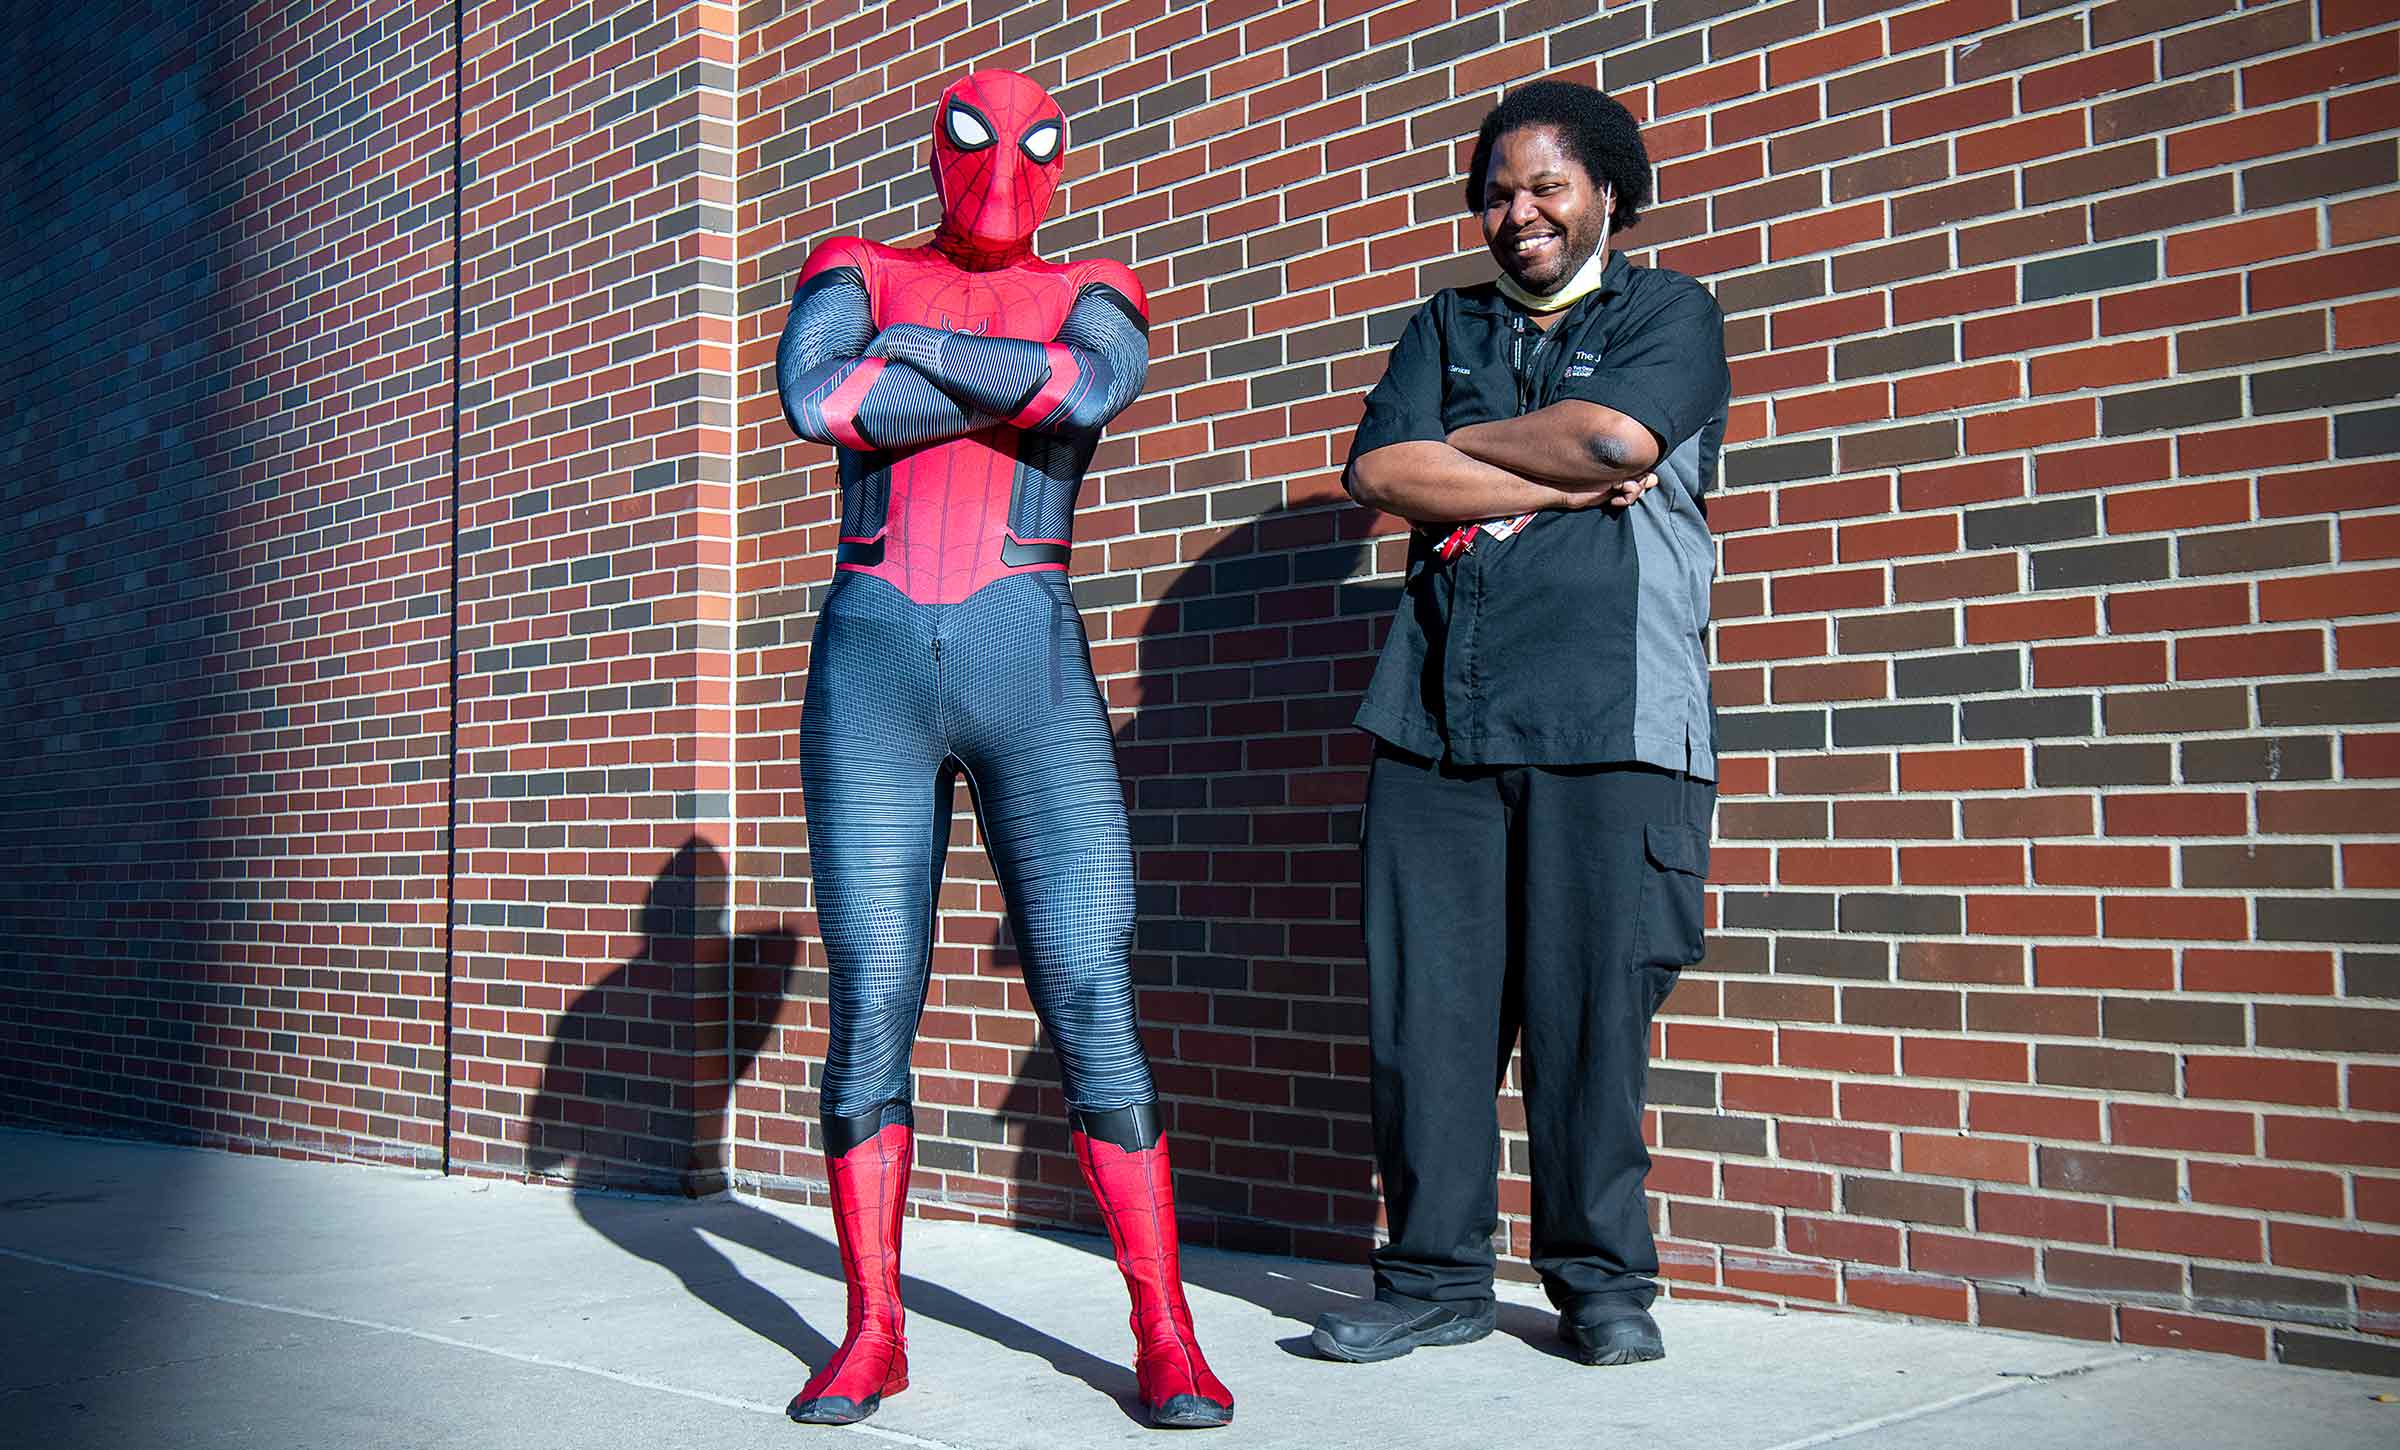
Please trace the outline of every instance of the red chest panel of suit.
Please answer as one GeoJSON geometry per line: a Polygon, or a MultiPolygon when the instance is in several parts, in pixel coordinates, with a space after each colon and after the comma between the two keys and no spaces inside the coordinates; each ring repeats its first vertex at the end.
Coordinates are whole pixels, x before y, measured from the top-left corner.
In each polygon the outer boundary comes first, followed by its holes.
{"type": "MultiPolygon", "coordinates": [[[[884,578],[921,603],[956,603],[997,577],[1061,565],[1010,566],[1003,558],[1011,545],[1068,544],[1065,538],[1015,538],[1008,526],[1026,460],[1021,457],[1023,435],[1016,427],[997,426],[890,455],[882,559],[872,564],[844,563],[839,567],[884,578]]],[[[1042,341],[1054,337],[1077,298],[1071,269],[1032,260],[991,271],[965,271],[933,246],[899,249],[866,242],[862,247],[873,322],[878,329],[907,323],[987,336],[1042,341]]]]}

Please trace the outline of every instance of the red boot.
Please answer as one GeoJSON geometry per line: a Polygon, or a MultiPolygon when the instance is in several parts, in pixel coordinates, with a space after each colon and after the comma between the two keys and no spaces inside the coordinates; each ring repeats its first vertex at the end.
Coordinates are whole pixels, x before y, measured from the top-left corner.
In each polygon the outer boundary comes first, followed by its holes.
{"type": "Polygon", "coordinates": [[[1209,1369],[1200,1351],[1180,1277],[1178,1238],[1168,1153],[1163,1138],[1144,1149],[1131,1151],[1078,1131],[1072,1135],[1073,1148],[1086,1181],[1099,1202],[1132,1302],[1131,1326],[1137,1349],[1136,1365],[1140,1396],[1154,1426],[1178,1428],[1214,1427],[1231,1422],[1234,1397],[1209,1369]]]}
{"type": "Polygon", "coordinates": [[[813,1424],[850,1424],[874,1413],[883,1398],[901,1392],[908,1385],[899,1276],[901,1223],[911,1166],[913,1133],[908,1125],[893,1123],[838,1158],[828,1157],[829,1178],[848,1293],[847,1333],[839,1350],[818,1370],[786,1410],[791,1420],[813,1424]]]}

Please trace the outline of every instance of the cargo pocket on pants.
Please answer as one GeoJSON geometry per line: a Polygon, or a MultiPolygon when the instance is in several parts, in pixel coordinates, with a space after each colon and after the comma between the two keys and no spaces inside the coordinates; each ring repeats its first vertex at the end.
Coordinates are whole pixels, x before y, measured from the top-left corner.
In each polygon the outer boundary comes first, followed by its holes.
{"type": "Polygon", "coordinates": [[[1655,1014],[1673,988],[1682,968],[1700,961],[1705,953],[1704,887],[1708,865],[1708,841],[1704,832],[1685,826],[1649,824],[1644,832],[1644,858],[1637,959],[1645,980],[1649,1013],[1655,1014]]]}

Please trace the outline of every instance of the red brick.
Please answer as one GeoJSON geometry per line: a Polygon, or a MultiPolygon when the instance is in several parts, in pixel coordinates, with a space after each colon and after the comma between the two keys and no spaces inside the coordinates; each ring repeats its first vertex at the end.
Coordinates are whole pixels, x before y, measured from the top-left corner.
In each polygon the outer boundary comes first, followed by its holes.
{"type": "Polygon", "coordinates": [[[2008,0],[1945,0],[1936,4],[1916,7],[1888,21],[1892,51],[1896,53],[1959,38],[1980,31],[2007,26],[2016,14],[2008,0]]]}
{"type": "Polygon", "coordinates": [[[1977,1322],[1986,1327],[2020,1330],[2056,1336],[2102,1341],[2114,1340],[2113,1311],[2108,1305],[1987,1289],[1979,1293],[1977,1322]]]}
{"type": "Polygon", "coordinates": [[[1725,573],[1732,574],[1786,571],[1833,563],[1833,535],[1830,529],[1785,528],[1766,533],[1744,534],[1724,539],[1725,573]]]}
{"type": "Polygon", "coordinates": [[[1786,846],[1777,851],[1778,881],[1786,885],[1826,885],[1859,886],[1892,884],[1892,852],[1888,848],[1872,847],[1803,848],[1786,846]]]}
{"type": "Polygon", "coordinates": [[[2249,936],[2247,902],[2239,897],[2153,896],[2113,895],[2104,901],[2103,932],[2112,939],[2185,940],[2242,940],[2249,936]]]}
{"type": "Polygon", "coordinates": [[[2330,953],[2263,949],[2215,949],[2194,947],[2184,954],[2182,985],[2191,991],[2253,995],[2330,995],[2333,990],[2333,959],[2330,953]]]}
{"type": "Polygon", "coordinates": [[[2257,422],[2245,426],[2182,434],[2177,440],[2178,455],[2189,475],[2221,473],[2325,460],[2329,452],[2328,429],[2322,419],[2301,419],[2282,422],[2257,422]]]}
{"type": "Polygon", "coordinates": [[[2390,613],[2400,610],[2400,569],[2348,570],[2319,575],[2263,580],[2259,583],[2259,619],[2269,621],[2332,618],[2357,615],[2390,613]]]}
{"type": "Polygon", "coordinates": [[[1833,1267],[1783,1256],[1727,1252],[1724,1262],[1725,1284],[1759,1293],[1832,1303],[1839,1297],[1838,1277],[1833,1267]]]}
{"type": "Polygon", "coordinates": [[[2127,1305],[2119,1311],[2120,1334],[2126,1343],[2220,1354],[2263,1360],[2268,1354],[2268,1326],[2220,1320],[2127,1305]]]}
{"type": "Polygon", "coordinates": [[[1901,880],[1910,885],[2026,885],[2027,873],[2024,849],[2016,846],[1921,846],[1900,849],[1901,880]]]}
{"type": "Polygon", "coordinates": [[[1877,200],[1840,208],[1836,208],[1774,223],[1769,227],[1768,258],[1779,260],[1850,247],[1885,236],[1884,205],[1877,200]]]}
{"type": "MultiPolygon", "coordinates": [[[[2247,480],[2228,480],[2219,482],[2187,483],[2164,488],[2113,492],[2106,497],[2104,506],[2108,532],[2116,535],[2166,531],[2245,522],[2250,518],[2250,486],[2247,480]]],[[[2204,465],[2193,472],[2219,472],[2234,466],[2209,457],[2204,465]]]]}
{"type": "MultiPolygon", "coordinates": [[[[2021,355],[2029,351],[2089,340],[2095,335],[2096,309],[2091,298],[2076,299],[2017,309],[1991,316],[1966,319],[1959,324],[1962,357],[1972,358],[1999,355],[2021,355]]],[[[2035,392],[2050,391],[2036,384],[2035,392]]],[[[2037,367],[2045,360],[2036,358],[2037,367]]]]}
{"type": "MultiPolygon", "coordinates": [[[[2248,266],[2265,260],[2310,252],[2318,249],[2318,217],[2314,209],[2284,213],[2175,234],[2166,239],[2166,275],[2177,276],[2248,266]]],[[[2170,137],[2170,154],[2178,138],[2170,137]]]]}
{"type": "MultiPolygon", "coordinates": [[[[2250,590],[2246,584],[2177,586],[2157,589],[2112,592],[2107,599],[2107,616],[2112,633],[2166,632],[2185,627],[2209,628],[2248,623],[2251,617],[2250,590]]],[[[2247,495],[2243,484],[2225,485],[2247,495]]],[[[2160,662],[2163,680],[2163,649],[2160,662]]]]}
{"type": "MultiPolygon", "coordinates": [[[[2333,246],[2344,247],[2400,234],[2400,191],[2387,193],[2335,204],[2328,211],[2330,241],[2333,246]]],[[[2396,317],[2400,317],[2400,299],[2387,299],[2381,302],[2357,304],[2355,316],[2362,321],[2371,316],[2382,319],[2381,325],[2362,333],[2340,337],[2345,346],[2391,340],[2396,317]]]]}
{"type": "Polygon", "coordinates": [[[2047,1240],[2099,1244],[2109,1243],[2109,1209],[2104,1205],[2054,1197],[2007,1194],[1984,1187],[1975,1196],[1975,1224],[1981,1232],[2047,1240]]]}
{"type": "Polygon", "coordinates": [[[1898,974],[1903,981],[1938,981],[1992,985],[2021,986],[2026,982],[2026,949],[2016,943],[1926,940],[1900,942],[1898,950],[1898,974]]]}
{"type": "Polygon", "coordinates": [[[1880,661],[1843,661],[1822,664],[1778,666],[1774,671],[1771,698],[1778,703],[1884,699],[1890,694],[1886,666],[1880,661]]]}
{"type": "Polygon", "coordinates": [[[1711,143],[1718,146],[1804,125],[1822,118],[1815,87],[1806,87],[1771,93],[1761,100],[1719,109],[1710,114],[1711,143]]]}
{"type": "Polygon", "coordinates": [[[2173,953],[2162,949],[2056,945],[2035,947],[2035,981],[2037,986],[2141,990],[2167,990],[2173,986],[2173,953]]]}
{"type": "Polygon", "coordinates": [[[1901,1230],[1893,1226],[1842,1219],[1818,1219],[1789,1214],[1785,1221],[1785,1241],[1792,1250],[1830,1260],[1896,1266],[1901,1262],[1901,1230]]]}
{"type": "Polygon", "coordinates": [[[1892,416],[1890,384],[1877,382],[1776,399],[1774,405],[1778,436],[1828,429],[1856,423],[1882,420],[1892,416]]]}
{"type": "Polygon", "coordinates": [[[2206,634],[2174,640],[2174,676],[2178,679],[2234,679],[2256,675],[2318,675],[2326,665],[2326,637],[2311,629],[2282,629],[2264,634],[2206,634]]]}
{"type": "Polygon", "coordinates": [[[2031,392],[2037,395],[2110,387],[2129,383],[2162,379],[2170,374],[2169,344],[2166,338],[2152,338],[2036,356],[2030,363],[2031,392]]]}
{"type": "Polygon", "coordinates": [[[2345,1200],[2342,1179],[2336,1174],[2281,1167],[2214,1163],[2195,1159],[2188,1168],[2195,1201],[2272,1212],[2286,1212],[2327,1217],[2343,1216],[2345,1200]]]}
{"type": "Polygon", "coordinates": [[[1969,799],[1958,807],[1958,817],[1971,838],[2000,838],[2004,835],[2021,835],[2025,838],[2040,838],[2044,835],[2090,835],[2093,831],[2093,798],[2086,795],[2030,795],[2008,799],[1969,799]]]}
{"type": "MultiPolygon", "coordinates": [[[[1840,1089],[1841,1117],[1852,1122],[1871,1122],[1920,1127],[1958,1127],[1960,1120],[1957,1090],[1883,1083],[1843,1082],[1840,1089]]],[[[1886,1166],[1881,1161],[1871,1166],[1886,1166]]]]}
{"type": "Polygon", "coordinates": [[[2114,1209],[2115,1245],[2128,1250],[2243,1262],[2258,1262],[2263,1256],[2262,1226],[2257,1220],[2126,1205],[2114,1209]]]}
{"type": "Polygon", "coordinates": [[[2193,1098],[2268,1102],[2302,1106],[2334,1107],[2340,1103],[2339,1070],[2331,1062],[2223,1055],[2191,1054],[2185,1060],[2185,1090],[2193,1098]]]}
{"type": "Polygon", "coordinates": [[[2345,843],[2342,848],[2343,880],[2351,889],[2400,889],[2400,845],[2385,843],[2345,843]]]}
{"type": "Polygon", "coordinates": [[[1909,1267],[1922,1273],[1946,1275],[1980,1281],[2033,1282],[2038,1276],[2037,1254],[2034,1247],[1916,1229],[1909,1232],[1909,1267]]]}
{"type": "Polygon", "coordinates": [[[1993,413],[1969,416],[1965,423],[1965,443],[1968,454],[2005,452],[2092,437],[2098,432],[2096,403],[2088,398],[2044,404],[2031,404],[1993,413]]]}
{"type": "Polygon", "coordinates": [[[1844,1288],[1847,1302],[1857,1308],[1964,1323],[1971,1319],[1971,1300],[1968,1285],[1960,1280],[1877,1272],[1854,1266],[1844,1272],[1844,1288]]]}
{"type": "MultiPolygon", "coordinates": [[[[2400,502],[2400,470],[2387,463],[2349,463],[2339,468],[2311,468],[2303,473],[2272,473],[2258,481],[2258,515],[2263,519],[2289,519],[2300,514],[2331,514],[2349,509],[2389,509],[2400,502]]],[[[2342,555],[2350,558],[2350,543],[2342,539],[2342,555]]]]}
{"type": "Polygon", "coordinates": [[[2400,1235],[2282,1222],[2269,1224],[2269,1260],[2278,1267],[2314,1270],[2348,1276],[2400,1280],[2400,1235]]]}
{"type": "Polygon", "coordinates": [[[2344,744],[2344,773],[2352,779],[2385,778],[2400,777],[2400,734],[2362,734],[2346,737],[2344,744]]]}
{"type": "Polygon", "coordinates": [[[1964,1178],[2019,1184],[2030,1182],[2029,1149],[2023,1142],[1916,1134],[1901,1135],[1902,1171],[1946,1178],[1964,1178]]]}
{"type": "Polygon", "coordinates": [[[2171,134],[2167,143],[2167,168],[2169,175],[2302,149],[2318,141],[2320,128],[2317,109],[2313,104],[2293,106],[2276,111],[2246,113],[2230,120],[2171,134]]]}
{"type": "Polygon", "coordinates": [[[1765,1066],[1775,1061],[1775,1034],[1772,1030],[1722,1026],[1693,1022],[1678,1021],[1668,1025],[1666,1039],[1668,1055],[1680,1061],[1710,1061],[1765,1066]]]}
{"type": "Polygon", "coordinates": [[[1837,556],[1845,562],[1953,552],[1958,548],[1958,519],[1951,514],[1905,517],[1874,523],[1841,525],[1837,531],[1837,556]]]}
{"type": "Polygon", "coordinates": [[[2039,646],[2032,650],[2033,678],[2036,687],[2051,689],[2081,686],[2164,683],[2167,678],[2167,646],[2164,642],[2128,641],[2085,645],[2039,646]]]}
{"type": "Polygon", "coordinates": [[[1965,1038],[1942,1038],[1914,1035],[1901,1039],[1903,1074],[1919,1078],[1964,1079],[2021,1083],[2030,1081],[2030,1057],[2025,1044],[1965,1038]]]}
{"type": "Polygon", "coordinates": [[[1825,620],[1781,621],[1722,627],[1715,632],[1718,659],[1729,662],[1817,656],[1829,653],[1825,620]]]}
{"type": "Polygon", "coordinates": [[[2400,1168],[2400,1122],[2355,1122],[2332,1119],[2270,1115],[2265,1119],[2265,1157],[2287,1161],[2364,1165],[2385,1168],[2400,1168]]]}
{"type": "Polygon", "coordinates": [[[2152,793],[2110,793],[2103,806],[2105,834],[2113,837],[2200,836],[2240,835],[2248,832],[2248,803],[2242,794],[2231,792],[2203,793],[2152,793]]]}
{"type": "Polygon", "coordinates": [[[1778,1116],[1826,1118],[1833,1116],[1834,1090],[1832,1082],[1823,1078],[1726,1072],[1720,1076],[1720,1100],[1728,1111],[1765,1113],[1778,1116]]]}
{"type": "MultiPolygon", "coordinates": [[[[2092,937],[2097,935],[2097,898],[2086,895],[2057,895],[2034,893],[1990,893],[1968,897],[1968,933],[1976,935],[2059,937],[2092,937]]],[[[2040,980],[2037,964],[2036,985],[2050,985],[2040,980]]]]}
{"type": "MultiPolygon", "coordinates": [[[[2372,1178],[2361,1175],[2356,1180],[2357,1217],[2363,1221],[2379,1224],[2400,1225],[2400,1178],[2372,1178]]],[[[2400,1325],[2394,1325],[2389,1310],[2391,1299],[2386,1297],[2386,1327],[2377,1331],[2387,1333],[2400,1325]]]]}
{"type": "Polygon", "coordinates": [[[2020,106],[2028,111],[2046,109],[2149,84],[2158,78],[2153,46],[2145,44],[2122,46],[2042,69],[2018,73],[2020,106]]]}
{"type": "Polygon", "coordinates": [[[2243,310],[2243,278],[2223,275],[2112,293],[2100,299],[2101,333],[2105,335],[2144,331],[2239,315],[2243,310]]]}
{"type": "MultiPolygon", "coordinates": [[[[1819,1032],[1787,1027],[1779,1030],[1776,1060],[1785,1066],[1828,1071],[1886,1074],[1893,1072],[1895,1042],[1889,1034],[1819,1032]]],[[[1788,1126],[1781,1145],[1787,1154],[1796,1152],[1788,1126]]]]}
{"type": "Polygon", "coordinates": [[[1901,378],[1892,384],[1895,417],[1954,411],[1979,405],[2015,399],[2023,393],[2019,365],[2012,361],[1979,364],[1950,370],[1901,378]]]}
{"type": "Polygon", "coordinates": [[[1940,465],[1906,471],[1900,475],[1900,508],[1912,510],[1945,507],[2019,497],[2024,495],[2024,463],[2017,459],[1990,459],[1961,464],[1940,465]]]}
{"type": "Polygon", "coordinates": [[[1845,69],[1885,55],[1880,24],[1868,23],[1794,42],[1771,51],[1767,57],[1767,85],[1779,89],[1824,74],[1845,69]]]}
{"type": "Polygon", "coordinates": [[[2013,83],[2005,78],[1974,85],[1947,89],[1925,99],[1902,104],[1891,109],[1889,126],[1893,146],[1935,135],[1950,134],[2006,118],[2013,112],[2013,83]]]}
{"type": "Polygon", "coordinates": [[[2127,1146],[2178,1149],[2230,1156],[2250,1156],[2256,1152],[2258,1133],[2255,1117],[2249,1113],[2161,1106],[2119,1102],[2110,1106],[2111,1142],[2127,1146]]]}
{"type": "Polygon", "coordinates": [[[2400,667],[2400,624],[2345,625],[2335,631],[2335,657],[2344,671],[2400,667]]]}
{"type": "Polygon", "coordinates": [[[2021,119],[2000,126],[1955,137],[1953,142],[1959,173],[2019,165],[2032,160],[2082,148],[2087,140],[2086,118],[2082,111],[2064,111],[2021,119]]]}
{"type": "Polygon", "coordinates": [[[1886,326],[1885,301],[1879,292],[1777,310],[1770,319],[1770,329],[1775,347],[1782,348],[1878,330],[1886,326]]]}
{"type": "Polygon", "coordinates": [[[1787,574],[1775,579],[1773,587],[1773,609],[1776,614],[1800,614],[1876,607],[1887,602],[1885,582],[1879,569],[1849,569],[1802,574],[1787,574]]]}
{"type": "Polygon", "coordinates": [[[1830,1211],[1833,1204],[1833,1179],[1831,1174],[1726,1162],[1722,1169],[1724,1197],[1733,1201],[1807,1210],[1830,1211]]]}
{"type": "Polygon", "coordinates": [[[2165,480],[2174,474],[2171,442],[2166,439],[2146,439],[2045,453],[2036,462],[2036,492],[2044,494],[2116,487],[2131,483],[2165,480]]]}

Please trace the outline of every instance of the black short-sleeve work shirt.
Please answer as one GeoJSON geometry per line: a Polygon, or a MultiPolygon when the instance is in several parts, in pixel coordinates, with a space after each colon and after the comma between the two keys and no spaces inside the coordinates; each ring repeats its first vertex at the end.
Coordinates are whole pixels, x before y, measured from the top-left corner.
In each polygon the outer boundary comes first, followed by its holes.
{"type": "Polygon", "coordinates": [[[1674,271],[1636,267],[1612,253],[1601,284],[1544,333],[1490,285],[1441,291],[1410,320],[1369,398],[1350,458],[1403,441],[1443,441],[1451,430],[1576,399],[1607,406],[1639,422],[1659,439],[1659,486],[1630,508],[1545,512],[1506,540],[1479,534],[1474,548],[1445,563],[1436,553],[1436,530],[1412,536],[1407,584],[1357,723],[1404,751],[1467,765],[1642,762],[1714,779],[1714,726],[1704,637],[1715,554],[1701,502],[1715,473],[1730,393],[1720,308],[1702,285],[1674,271]]]}

